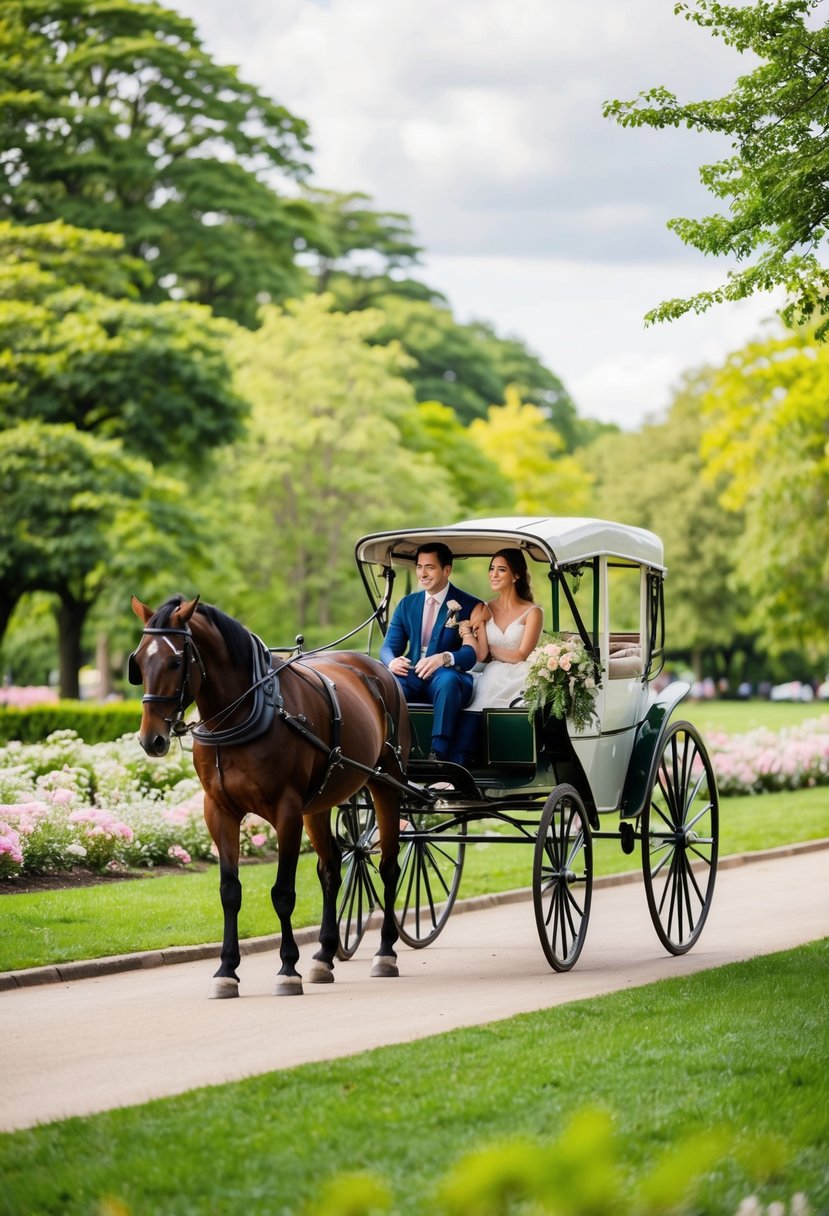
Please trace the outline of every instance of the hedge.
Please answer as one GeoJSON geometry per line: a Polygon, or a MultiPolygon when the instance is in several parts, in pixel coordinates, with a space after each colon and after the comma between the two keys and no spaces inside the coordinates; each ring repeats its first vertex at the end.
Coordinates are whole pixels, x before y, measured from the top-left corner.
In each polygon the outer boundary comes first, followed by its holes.
{"type": "Polygon", "coordinates": [[[72,729],[88,744],[113,741],[128,733],[137,731],[140,723],[141,705],[137,700],[102,704],[67,700],[52,704],[44,704],[28,707],[0,706],[0,746],[14,740],[26,743],[40,743],[54,731],[72,729]]]}

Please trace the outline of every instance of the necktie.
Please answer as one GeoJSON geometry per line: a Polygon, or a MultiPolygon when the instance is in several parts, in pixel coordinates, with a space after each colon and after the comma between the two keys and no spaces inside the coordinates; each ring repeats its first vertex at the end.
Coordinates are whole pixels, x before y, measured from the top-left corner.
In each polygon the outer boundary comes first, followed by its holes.
{"type": "Polygon", "coordinates": [[[433,597],[427,597],[424,613],[421,643],[421,650],[425,653],[430,641],[433,628],[437,612],[437,600],[433,597]]]}

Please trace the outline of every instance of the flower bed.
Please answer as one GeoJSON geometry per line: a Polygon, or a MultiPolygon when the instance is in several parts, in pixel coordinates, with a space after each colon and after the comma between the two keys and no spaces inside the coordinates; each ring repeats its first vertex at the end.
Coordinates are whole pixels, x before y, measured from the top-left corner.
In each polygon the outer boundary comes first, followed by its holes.
{"type": "MultiPolygon", "coordinates": [[[[11,743],[0,749],[0,877],[64,873],[78,866],[99,872],[165,865],[189,866],[192,862],[215,859],[215,850],[203,821],[201,789],[188,750],[174,749],[161,761],[145,756],[132,733],[113,743],[85,744],[74,731],[57,731],[40,744],[11,743]]],[[[746,795],[829,784],[829,714],[776,733],[762,728],[742,735],[709,734],[706,738],[721,795],[746,795]]],[[[270,826],[256,816],[247,816],[242,825],[242,856],[271,856],[275,850],[275,834],[270,826]]]]}
{"type": "Polygon", "coordinates": [[[708,734],[705,740],[709,749],[720,795],[741,795],[806,788],[829,783],[829,714],[777,732],[762,728],[740,735],[708,734]]]}
{"type": "MultiPolygon", "coordinates": [[[[174,748],[164,760],[147,758],[131,733],[112,743],[85,744],[74,731],[57,731],[40,744],[11,743],[0,749],[0,878],[65,872],[76,866],[99,872],[170,864],[184,866],[216,856],[203,819],[201,789],[188,751],[174,748]]],[[[242,856],[267,856],[275,850],[275,835],[271,827],[255,816],[247,816],[242,826],[242,856]]]]}

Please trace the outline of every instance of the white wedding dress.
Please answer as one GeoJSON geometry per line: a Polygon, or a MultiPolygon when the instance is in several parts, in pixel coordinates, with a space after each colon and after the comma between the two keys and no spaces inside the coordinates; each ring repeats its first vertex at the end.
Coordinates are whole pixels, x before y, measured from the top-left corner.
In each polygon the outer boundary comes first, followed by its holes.
{"type": "MultiPolygon", "coordinates": [[[[507,707],[522,695],[529,666],[528,660],[512,663],[493,660],[485,665],[481,674],[476,677],[472,699],[466,708],[479,711],[486,707],[507,707]]],[[[486,634],[489,645],[517,650],[522,640],[526,617],[533,608],[529,608],[502,631],[492,618],[486,622],[486,634]]]]}

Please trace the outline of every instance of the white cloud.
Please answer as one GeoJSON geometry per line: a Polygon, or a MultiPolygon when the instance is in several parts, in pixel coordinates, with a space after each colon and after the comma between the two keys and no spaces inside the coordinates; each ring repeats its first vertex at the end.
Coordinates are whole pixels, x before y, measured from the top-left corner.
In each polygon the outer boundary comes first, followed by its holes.
{"type": "Polygon", "coordinates": [[[728,270],[686,249],[664,226],[671,216],[705,214],[714,204],[698,182],[698,167],[727,153],[725,141],[680,130],[624,130],[601,116],[602,102],[662,83],[688,99],[721,95],[749,65],[721,42],[675,14],[669,0],[442,0],[173,0],[176,9],[193,17],[210,51],[311,124],[315,184],[331,188],[367,191],[380,208],[408,213],[428,256],[422,277],[444,292],[460,317],[479,316],[524,339],[565,382],[583,413],[631,425],[666,404],[682,370],[723,356],[749,338],[773,304],[763,298],[645,331],[641,316],[661,299],[720,283],[728,270]]]}

